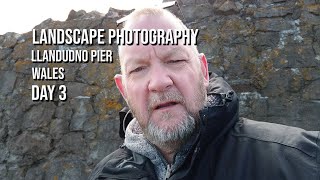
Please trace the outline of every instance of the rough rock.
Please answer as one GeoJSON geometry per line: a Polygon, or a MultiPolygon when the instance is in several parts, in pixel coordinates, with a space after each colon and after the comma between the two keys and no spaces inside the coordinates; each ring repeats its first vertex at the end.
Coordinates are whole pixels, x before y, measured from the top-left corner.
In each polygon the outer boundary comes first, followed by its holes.
{"type": "Polygon", "coordinates": [[[35,157],[38,156],[42,156],[49,152],[51,148],[50,142],[51,143],[50,139],[45,134],[37,133],[31,133],[27,131],[26,131],[11,140],[8,147],[9,147],[10,152],[17,155],[22,155],[26,154],[27,155],[31,155],[35,157]]]}
{"type": "Polygon", "coordinates": [[[306,87],[304,88],[303,93],[303,98],[307,100],[312,100],[318,102],[320,102],[320,90],[319,88],[320,84],[320,80],[316,80],[318,81],[314,81],[306,87]]]}
{"type": "Polygon", "coordinates": [[[16,73],[12,71],[0,71],[0,90],[2,95],[6,95],[12,92],[13,91],[16,80],[16,73]]]}
{"type": "Polygon", "coordinates": [[[226,14],[224,15],[230,14],[237,13],[241,10],[243,6],[238,2],[233,1],[235,0],[216,0],[213,4],[213,8],[216,12],[217,13],[226,14]]]}

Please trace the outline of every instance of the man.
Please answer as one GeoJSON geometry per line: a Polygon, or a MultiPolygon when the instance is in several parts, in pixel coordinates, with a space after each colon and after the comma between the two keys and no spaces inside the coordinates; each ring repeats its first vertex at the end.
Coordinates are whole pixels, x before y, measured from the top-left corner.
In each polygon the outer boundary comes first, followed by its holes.
{"type": "MultiPolygon", "coordinates": [[[[238,101],[236,95],[227,83],[220,78],[214,77],[209,80],[207,61],[204,55],[199,53],[195,45],[187,46],[180,43],[179,45],[160,46],[156,45],[145,45],[119,46],[119,53],[121,68],[121,75],[115,75],[116,85],[129,106],[135,118],[130,123],[127,128],[124,145],[101,161],[91,174],[90,179],[228,179],[275,179],[320,180],[320,161],[319,132],[308,132],[301,129],[268,123],[257,122],[238,117],[238,101]]],[[[124,26],[125,29],[182,29],[186,28],[180,20],[166,10],[151,8],[147,8],[133,12],[124,26]]]]}

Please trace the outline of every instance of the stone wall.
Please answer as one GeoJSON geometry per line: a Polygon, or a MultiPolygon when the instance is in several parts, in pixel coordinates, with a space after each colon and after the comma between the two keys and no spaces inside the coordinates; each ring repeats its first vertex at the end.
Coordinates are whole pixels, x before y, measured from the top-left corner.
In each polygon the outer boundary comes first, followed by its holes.
{"type": "MultiPolygon", "coordinates": [[[[122,141],[118,135],[119,121],[118,112],[125,104],[113,82],[113,75],[119,72],[119,66],[116,46],[100,46],[32,45],[32,32],[22,34],[8,33],[0,36],[0,179],[24,179],[28,180],[47,179],[86,179],[96,163],[119,146],[122,141]],[[33,64],[30,59],[32,49],[109,49],[114,51],[114,63],[110,64],[99,63],[59,64],[33,64]],[[68,89],[68,100],[64,102],[59,101],[45,102],[32,102],[31,97],[31,84],[66,84],[68,89]],[[32,66],[64,66],[66,77],[64,81],[34,81],[31,76],[31,70],[32,66]]],[[[320,130],[320,2],[316,0],[227,0],[179,0],[177,6],[168,8],[182,19],[191,28],[197,28],[201,30],[198,39],[200,51],[206,54],[210,69],[226,79],[238,93],[240,98],[240,112],[241,116],[263,121],[267,121],[296,126],[311,130],[320,130]]],[[[111,9],[106,16],[97,12],[71,11],[66,21],[62,22],[49,19],[36,26],[35,29],[48,28],[117,28],[115,21],[129,13],[128,11],[122,11],[111,9]]]]}

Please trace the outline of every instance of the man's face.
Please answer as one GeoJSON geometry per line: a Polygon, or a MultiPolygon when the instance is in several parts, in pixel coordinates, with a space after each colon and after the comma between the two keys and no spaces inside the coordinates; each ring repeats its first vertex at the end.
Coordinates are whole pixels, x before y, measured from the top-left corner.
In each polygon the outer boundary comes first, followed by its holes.
{"type": "MultiPolygon", "coordinates": [[[[198,56],[190,46],[177,45],[169,46],[152,46],[135,45],[122,47],[120,54],[121,60],[121,65],[123,70],[122,75],[116,75],[115,80],[120,91],[126,100],[135,117],[136,117],[145,135],[150,141],[156,144],[164,144],[167,142],[172,142],[186,138],[191,135],[194,130],[199,110],[203,107],[206,97],[206,87],[208,83],[208,74],[206,60],[204,56],[198,56]]],[[[164,17],[153,17],[142,16],[130,27],[133,29],[175,29],[177,25],[164,17]]]]}

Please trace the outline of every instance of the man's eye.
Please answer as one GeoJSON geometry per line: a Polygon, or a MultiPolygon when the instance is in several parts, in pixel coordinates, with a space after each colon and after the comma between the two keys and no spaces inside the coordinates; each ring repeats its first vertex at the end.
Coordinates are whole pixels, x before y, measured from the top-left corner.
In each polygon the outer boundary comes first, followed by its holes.
{"type": "Polygon", "coordinates": [[[167,62],[169,63],[178,63],[185,62],[185,60],[181,59],[177,60],[171,60],[167,62]]]}
{"type": "Polygon", "coordinates": [[[130,74],[142,71],[145,67],[138,67],[134,69],[135,70],[130,71],[130,74]]]}

